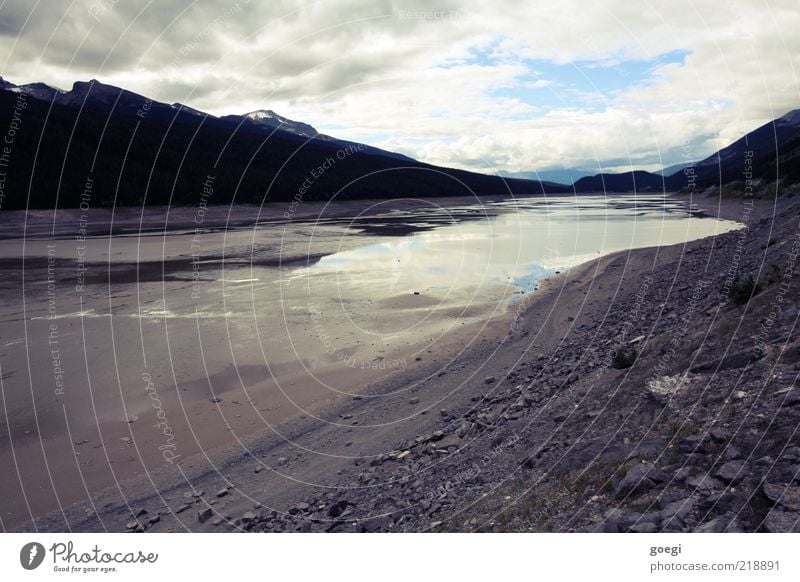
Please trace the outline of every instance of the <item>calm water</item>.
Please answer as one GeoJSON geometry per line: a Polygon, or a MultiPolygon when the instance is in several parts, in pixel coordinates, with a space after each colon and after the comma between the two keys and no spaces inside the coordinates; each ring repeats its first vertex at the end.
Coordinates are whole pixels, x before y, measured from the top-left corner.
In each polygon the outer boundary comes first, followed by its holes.
{"type": "MultiPolygon", "coordinates": [[[[294,275],[311,279],[336,277],[338,293],[370,288],[377,296],[394,296],[399,290],[432,293],[437,297],[459,291],[477,290],[489,284],[509,285],[517,295],[534,290],[541,278],[606,254],[628,249],[676,244],[726,232],[738,228],[737,223],[703,216],[683,202],[662,196],[583,196],[528,199],[501,202],[480,208],[438,209],[408,217],[408,224],[430,229],[326,256],[310,268],[298,270],[294,275]],[[448,224],[449,212],[457,212],[462,220],[448,224]],[[474,211],[471,219],[463,220],[468,210],[474,211]]],[[[397,224],[398,216],[386,224],[372,223],[371,228],[397,224]]]]}

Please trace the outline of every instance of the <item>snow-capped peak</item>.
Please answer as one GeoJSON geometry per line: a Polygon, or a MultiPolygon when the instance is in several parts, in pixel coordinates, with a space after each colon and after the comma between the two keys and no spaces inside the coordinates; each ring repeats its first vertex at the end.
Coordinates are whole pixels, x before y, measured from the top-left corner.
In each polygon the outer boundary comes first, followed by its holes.
{"type": "Polygon", "coordinates": [[[271,110],[257,110],[245,114],[244,116],[253,122],[271,128],[279,128],[280,130],[287,131],[305,137],[312,138],[318,136],[318,132],[315,128],[308,124],[291,120],[280,115],[271,110]]]}

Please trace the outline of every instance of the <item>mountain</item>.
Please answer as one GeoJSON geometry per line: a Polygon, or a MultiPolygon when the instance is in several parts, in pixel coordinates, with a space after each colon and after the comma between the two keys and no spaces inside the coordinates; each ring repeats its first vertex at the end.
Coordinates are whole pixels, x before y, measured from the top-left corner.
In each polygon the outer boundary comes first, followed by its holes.
{"type": "MultiPolygon", "coordinates": [[[[244,115],[247,119],[258,125],[272,129],[279,129],[290,132],[303,137],[310,138],[316,137],[319,133],[315,128],[308,124],[291,120],[281,116],[270,110],[257,110],[244,115]]],[[[230,118],[238,118],[242,116],[227,116],[230,118]]]]}
{"type": "Polygon", "coordinates": [[[292,121],[266,110],[239,116],[216,117],[180,104],[160,103],[139,94],[93,80],[76,82],[69,92],[39,84],[18,87],[4,80],[0,86],[0,124],[17,123],[12,151],[4,162],[3,209],[79,206],[91,180],[90,206],[178,204],[319,200],[468,195],[528,195],[569,192],[568,187],[527,180],[502,178],[430,165],[373,147],[318,134],[312,126],[292,121]],[[213,196],[202,191],[210,175],[213,183],[213,196]],[[26,94],[27,107],[18,108],[21,94],[26,94]]]}
{"type": "Polygon", "coordinates": [[[580,169],[564,168],[562,169],[552,169],[537,171],[511,172],[498,172],[499,176],[522,179],[539,180],[545,182],[564,184],[571,184],[583,177],[588,176],[592,176],[595,172],[594,170],[580,169]]]}
{"type": "Polygon", "coordinates": [[[663,168],[659,171],[653,173],[666,177],[672,176],[690,166],[694,166],[694,162],[684,162],[676,164],[663,168]]]}
{"type": "Polygon", "coordinates": [[[755,129],[721,150],[694,164],[680,165],[664,169],[661,174],[641,171],[628,172],[620,174],[600,174],[578,180],[573,186],[578,193],[599,192],[645,192],[660,191],[701,190],[720,185],[731,186],[734,191],[744,189],[746,178],[763,183],[772,183],[779,179],[783,184],[800,183],[800,110],[794,110],[755,129]]]}
{"type": "MultiPolygon", "coordinates": [[[[746,172],[752,172],[752,178],[768,182],[773,182],[779,179],[785,183],[800,182],[800,109],[791,111],[780,117],[763,125],[715,153],[694,165],[694,173],[697,187],[704,188],[715,185],[744,182],[746,172]]],[[[670,178],[672,186],[687,187],[687,178],[683,172],[670,178]]]]}
{"type": "Polygon", "coordinates": [[[610,173],[605,173],[579,179],[573,185],[574,190],[579,193],[602,192],[663,192],[665,188],[665,178],[660,175],[644,171],[633,171],[618,174],[610,173]]]}

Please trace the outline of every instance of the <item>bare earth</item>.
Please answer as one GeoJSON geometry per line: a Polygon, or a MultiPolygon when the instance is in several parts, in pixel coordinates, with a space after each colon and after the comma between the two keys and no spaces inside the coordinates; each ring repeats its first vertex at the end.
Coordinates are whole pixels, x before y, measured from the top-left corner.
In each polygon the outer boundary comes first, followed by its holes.
{"type": "MultiPolygon", "coordinates": [[[[194,303],[171,307],[159,302],[163,284],[139,285],[139,297],[108,297],[108,312],[154,303],[154,321],[132,318],[129,328],[110,332],[119,344],[63,355],[73,374],[106,379],[114,390],[55,393],[48,347],[26,345],[24,319],[37,314],[19,313],[20,297],[3,301],[4,332],[17,322],[18,331],[4,333],[2,380],[5,426],[0,433],[0,466],[3,476],[0,504],[3,530],[92,531],[424,531],[693,531],[697,529],[791,531],[799,508],[768,501],[779,486],[794,500],[793,457],[780,457],[797,445],[797,408],[773,403],[775,393],[789,394],[797,370],[796,295],[767,340],[786,352],[778,377],[745,378],[738,401],[730,398],[738,384],[726,376],[720,388],[720,366],[695,369],[718,355],[744,351],[778,291],[775,280],[750,303],[761,315],[746,317],[718,290],[737,250],[735,232],[717,238],[602,257],[553,278],[516,308],[494,313],[497,297],[475,307],[474,322],[456,326],[446,306],[431,317],[424,297],[403,292],[386,310],[386,329],[412,321],[424,322],[416,334],[392,345],[366,347],[366,338],[348,338],[344,361],[328,361],[317,329],[290,341],[292,354],[266,370],[256,344],[251,362],[231,362],[231,353],[247,355],[254,328],[232,329],[230,344],[204,345],[197,318],[164,318],[162,311],[191,314],[194,303]],[[32,349],[44,354],[32,371],[33,394],[9,391],[14,360],[29,357],[32,349]],[[154,427],[153,409],[146,399],[149,381],[155,385],[175,436],[173,448],[154,427]],[[690,379],[663,401],[647,392],[653,377],[686,375],[690,379]],[[632,369],[611,369],[608,354],[621,345],[635,345],[640,353],[632,369]],[[687,350],[664,362],[664,345],[681,330],[688,304],[692,306],[691,322],[681,336],[687,350]],[[169,342],[140,345],[138,325],[154,325],[169,342]],[[742,462],[742,477],[718,475],[723,462],[742,462]],[[766,423],[778,410],[789,411],[779,430],[766,423]],[[294,358],[307,363],[316,374],[298,373],[294,358]],[[186,346],[181,354],[164,354],[167,345],[186,346]],[[742,416],[754,423],[739,431],[734,420],[742,416]],[[720,401],[695,403],[697,396],[711,395],[720,401]],[[172,450],[181,457],[168,463],[163,450],[172,450]],[[706,445],[710,429],[719,429],[713,445],[706,445]],[[171,370],[171,361],[186,362],[185,369],[171,370]],[[753,414],[726,408],[742,405],[753,414]]],[[[799,222],[797,198],[755,203],[739,270],[756,273],[770,262],[757,253],[775,252],[774,262],[788,262],[799,222]]],[[[299,249],[286,259],[328,252],[338,237],[333,223],[330,238],[321,237],[309,252],[301,231],[282,248],[299,249]]],[[[696,199],[710,214],[741,221],[743,200],[696,199]]],[[[17,263],[9,256],[3,270],[3,294],[47,292],[23,290],[17,263]]],[[[174,269],[176,289],[190,297],[193,281],[183,266],[174,269]]],[[[80,296],[59,296],[59,313],[80,312],[80,296]]],[[[265,305],[255,310],[265,329],[280,329],[265,305]]],[[[91,335],[66,321],[58,326],[59,341],[67,334],[91,335]]],[[[104,332],[112,317],[81,318],[104,332]]],[[[178,262],[192,259],[183,251],[170,253],[178,262]]],[[[224,304],[224,288],[212,300],[224,304]]],[[[47,301],[37,303],[44,317],[47,301]]],[[[113,262],[113,248],[103,256],[113,262]]]]}

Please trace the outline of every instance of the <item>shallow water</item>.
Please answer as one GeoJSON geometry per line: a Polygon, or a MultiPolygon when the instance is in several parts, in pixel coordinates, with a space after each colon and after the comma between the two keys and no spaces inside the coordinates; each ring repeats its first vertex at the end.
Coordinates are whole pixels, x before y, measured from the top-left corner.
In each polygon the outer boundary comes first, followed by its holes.
{"type": "Polygon", "coordinates": [[[735,223],[697,216],[682,203],[661,197],[536,198],[532,199],[391,213],[354,219],[331,216],[312,222],[264,223],[225,229],[159,231],[147,228],[141,236],[97,236],[78,241],[62,220],[56,238],[47,222],[30,224],[39,236],[4,239],[0,245],[0,324],[3,330],[0,382],[5,412],[0,428],[0,472],[18,477],[0,481],[0,512],[11,525],[54,509],[144,470],[166,467],[160,422],[168,422],[177,453],[185,458],[221,445],[228,446],[244,435],[273,431],[288,419],[315,415],[325,403],[391,377],[400,390],[408,390],[419,377],[446,368],[462,349],[485,342],[493,346],[507,331],[508,304],[535,287],[542,277],[601,255],[628,248],[678,243],[738,228],[735,223]],[[29,508],[17,502],[24,491],[29,493],[29,508]],[[40,487],[45,482],[60,483],[57,491],[40,487]]]}
{"type": "MultiPolygon", "coordinates": [[[[738,229],[736,222],[705,217],[681,201],[662,196],[580,196],[513,200],[474,208],[481,220],[464,220],[446,224],[450,209],[434,210],[407,218],[413,225],[437,225],[431,229],[325,256],[315,265],[295,271],[294,276],[323,280],[335,276],[339,293],[344,297],[349,290],[372,288],[376,298],[395,295],[399,290],[432,293],[440,298],[456,291],[475,290],[487,284],[507,285],[518,295],[535,289],[542,278],[600,256],[627,249],[677,244],[738,229]]],[[[459,214],[464,215],[465,208],[458,208],[459,214]]]]}

